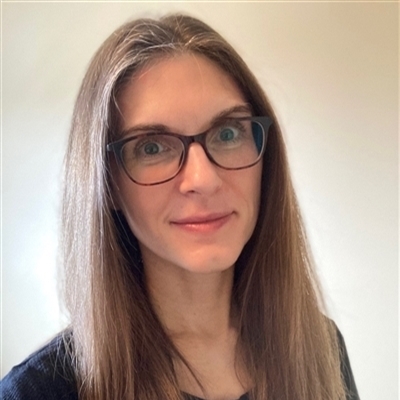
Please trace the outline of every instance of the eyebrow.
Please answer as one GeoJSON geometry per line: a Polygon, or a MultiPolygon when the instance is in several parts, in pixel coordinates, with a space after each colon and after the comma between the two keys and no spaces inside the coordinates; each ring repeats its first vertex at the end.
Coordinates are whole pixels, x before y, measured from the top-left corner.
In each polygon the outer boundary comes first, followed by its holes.
{"type": "MultiPolygon", "coordinates": [[[[167,126],[163,124],[140,124],[123,130],[117,135],[118,139],[124,138],[133,134],[143,132],[148,132],[150,131],[155,133],[172,132],[172,130],[167,126]]],[[[214,116],[210,121],[209,126],[211,127],[226,119],[227,118],[232,117],[232,114],[241,113],[252,114],[251,108],[249,104],[241,104],[224,110],[214,116]]]]}

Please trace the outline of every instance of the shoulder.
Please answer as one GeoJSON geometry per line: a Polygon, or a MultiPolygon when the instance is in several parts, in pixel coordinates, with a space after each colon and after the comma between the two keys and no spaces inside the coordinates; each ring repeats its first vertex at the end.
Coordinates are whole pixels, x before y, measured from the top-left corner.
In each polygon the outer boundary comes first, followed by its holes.
{"type": "Polygon", "coordinates": [[[340,361],[341,373],[346,387],[347,395],[347,400],[359,400],[359,396],[351,366],[343,335],[341,333],[336,324],[332,322],[336,330],[337,335],[338,339],[338,343],[340,354],[340,361]]]}
{"type": "Polygon", "coordinates": [[[76,381],[74,375],[69,348],[69,344],[73,338],[71,334],[66,333],[59,335],[42,348],[31,355],[20,364],[14,367],[4,378],[1,382],[2,399],[5,400],[48,400],[52,399],[63,400],[78,400],[76,381]]]}

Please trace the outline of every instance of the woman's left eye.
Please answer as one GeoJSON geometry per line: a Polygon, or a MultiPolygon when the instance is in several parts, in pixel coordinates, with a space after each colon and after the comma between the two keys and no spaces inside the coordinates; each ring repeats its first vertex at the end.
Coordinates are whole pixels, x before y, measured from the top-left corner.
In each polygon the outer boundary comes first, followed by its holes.
{"type": "Polygon", "coordinates": [[[251,137],[251,125],[247,122],[242,121],[238,120],[234,121],[225,121],[225,123],[215,127],[208,136],[207,141],[207,145],[210,151],[224,151],[238,149],[245,145],[251,137]]]}
{"type": "Polygon", "coordinates": [[[228,142],[234,140],[239,134],[238,130],[237,128],[229,127],[225,127],[221,130],[220,130],[218,139],[224,142],[228,142]]]}

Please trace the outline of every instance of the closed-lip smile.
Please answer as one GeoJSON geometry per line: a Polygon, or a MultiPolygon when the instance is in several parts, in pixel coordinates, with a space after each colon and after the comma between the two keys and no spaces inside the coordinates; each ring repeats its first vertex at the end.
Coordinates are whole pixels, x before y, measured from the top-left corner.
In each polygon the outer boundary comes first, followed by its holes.
{"type": "Polygon", "coordinates": [[[227,223],[233,214],[233,212],[224,212],[220,213],[214,213],[199,215],[193,215],[186,217],[176,219],[171,221],[171,224],[184,229],[192,231],[201,232],[211,232],[218,229],[227,223]]]}

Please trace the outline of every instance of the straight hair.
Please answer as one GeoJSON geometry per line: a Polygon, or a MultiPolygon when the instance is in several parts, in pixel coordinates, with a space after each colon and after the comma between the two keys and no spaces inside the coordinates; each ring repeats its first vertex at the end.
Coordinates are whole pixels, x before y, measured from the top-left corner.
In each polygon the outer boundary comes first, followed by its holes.
{"type": "Polygon", "coordinates": [[[216,32],[206,24],[192,17],[176,14],[157,19],[139,19],[123,25],[106,40],[92,59],[76,100],[65,163],[65,179],[63,203],[63,256],[66,303],[71,319],[72,358],[81,400],[113,400],[117,399],[148,400],[179,400],[183,396],[179,388],[173,362],[177,357],[190,366],[179,353],[164,330],[150,302],[146,289],[138,244],[121,213],[114,210],[110,169],[105,149],[119,131],[120,119],[117,100],[121,91],[137,72],[158,59],[185,54],[201,55],[217,65],[233,79],[256,116],[268,115],[275,121],[268,134],[268,141],[263,163],[260,211],[255,231],[236,262],[232,300],[239,313],[238,344],[253,384],[249,394],[251,400],[345,400],[345,392],[340,370],[340,355],[335,327],[323,314],[323,305],[294,190],[291,182],[285,148],[278,122],[270,103],[254,76],[236,51],[216,32]]]}

